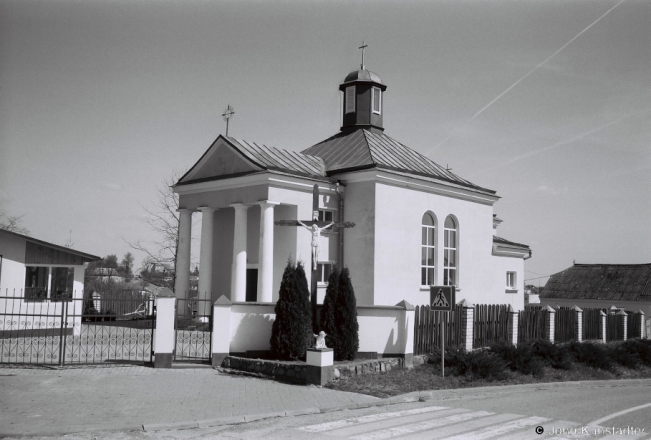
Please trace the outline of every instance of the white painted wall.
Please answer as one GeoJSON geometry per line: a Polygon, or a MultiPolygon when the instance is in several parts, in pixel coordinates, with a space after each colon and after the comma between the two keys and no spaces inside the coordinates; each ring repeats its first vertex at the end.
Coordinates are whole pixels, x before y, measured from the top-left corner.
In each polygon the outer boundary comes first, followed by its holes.
{"type": "MultiPolygon", "coordinates": [[[[247,351],[269,350],[272,326],[275,316],[275,304],[267,303],[245,303],[240,302],[232,304],[231,308],[230,325],[230,353],[243,353],[247,351]]],[[[220,337],[220,335],[215,335],[212,337],[220,337]]]]}
{"type": "Polygon", "coordinates": [[[358,306],[359,342],[359,352],[376,352],[380,355],[404,354],[406,339],[405,334],[409,331],[413,331],[414,322],[408,322],[405,318],[405,311],[402,307],[382,306],[358,306]],[[406,328],[411,325],[411,329],[406,328]]]}
{"type": "MultiPolygon", "coordinates": [[[[489,281],[486,285],[486,297],[493,299],[490,303],[495,304],[510,304],[515,311],[524,310],[524,260],[520,258],[496,256],[492,256],[492,266],[491,277],[489,281]],[[506,293],[506,272],[516,272],[516,277],[517,293],[506,293]]],[[[484,301],[473,302],[476,304],[486,304],[490,302],[484,301]]]]}

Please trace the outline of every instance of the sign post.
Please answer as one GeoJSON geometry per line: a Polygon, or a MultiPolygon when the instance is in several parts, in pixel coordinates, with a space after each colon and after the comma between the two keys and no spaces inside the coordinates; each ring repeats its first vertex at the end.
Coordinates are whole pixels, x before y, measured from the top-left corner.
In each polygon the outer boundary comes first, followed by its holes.
{"type": "Polygon", "coordinates": [[[430,286],[430,311],[439,311],[439,321],[441,328],[441,367],[442,377],[445,377],[444,363],[445,353],[445,328],[443,320],[443,312],[448,312],[448,317],[450,312],[454,310],[455,300],[455,286],[430,286]]]}

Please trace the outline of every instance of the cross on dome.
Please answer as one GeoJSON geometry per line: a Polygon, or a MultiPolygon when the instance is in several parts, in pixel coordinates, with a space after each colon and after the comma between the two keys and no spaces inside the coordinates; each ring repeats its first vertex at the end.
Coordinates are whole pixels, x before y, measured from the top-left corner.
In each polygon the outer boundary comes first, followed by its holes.
{"type": "Polygon", "coordinates": [[[358,48],[362,50],[362,58],[361,69],[363,70],[365,69],[364,64],[364,49],[369,46],[367,45],[366,45],[364,40],[363,40],[362,44],[363,45],[358,48]]]}

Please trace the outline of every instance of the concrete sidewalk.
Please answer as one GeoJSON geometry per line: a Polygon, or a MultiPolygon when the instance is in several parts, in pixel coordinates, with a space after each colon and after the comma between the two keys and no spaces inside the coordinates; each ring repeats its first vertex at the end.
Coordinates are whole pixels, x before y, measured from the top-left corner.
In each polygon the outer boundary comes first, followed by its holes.
{"type": "Polygon", "coordinates": [[[69,367],[61,369],[11,367],[3,364],[0,368],[0,436],[64,434],[75,432],[103,430],[142,430],[143,425],[176,424],[180,427],[190,422],[240,416],[253,416],[269,413],[314,410],[375,402],[378,398],[311,386],[290,385],[264,379],[224,375],[211,368],[157,369],[147,367],[122,365],[69,367]]]}

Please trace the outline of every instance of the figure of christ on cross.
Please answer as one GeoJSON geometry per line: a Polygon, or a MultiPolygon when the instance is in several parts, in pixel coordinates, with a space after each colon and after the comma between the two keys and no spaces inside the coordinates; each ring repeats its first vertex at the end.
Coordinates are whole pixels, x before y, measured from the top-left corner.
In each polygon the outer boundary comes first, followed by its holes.
{"type": "MultiPolygon", "coordinates": [[[[279,226],[292,226],[296,227],[301,226],[307,228],[312,234],[311,251],[311,267],[312,271],[311,282],[311,297],[313,322],[315,332],[318,332],[318,323],[316,322],[317,288],[319,240],[322,231],[329,228],[352,228],[356,224],[352,222],[332,222],[318,221],[319,213],[319,189],[316,183],[313,188],[313,217],[311,221],[291,220],[280,220],[273,222],[279,226]]],[[[338,261],[340,267],[342,262],[338,261]]]]}
{"type": "Polygon", "coordinates": [[[312,268],[313,272],[317,270],[317,266],[319,249],[319,240],[321,232],[322,231],[334,225],[334,222],[331,222],[327,225],[319,229],[318,223],[314,223],[310,226],[308,226],[304,223],[298,219],[297,223],[302,226],[309,230],[312,234],[312,240],[311,244],[312,250],[312,261],[313,263],[312,268]]]}

